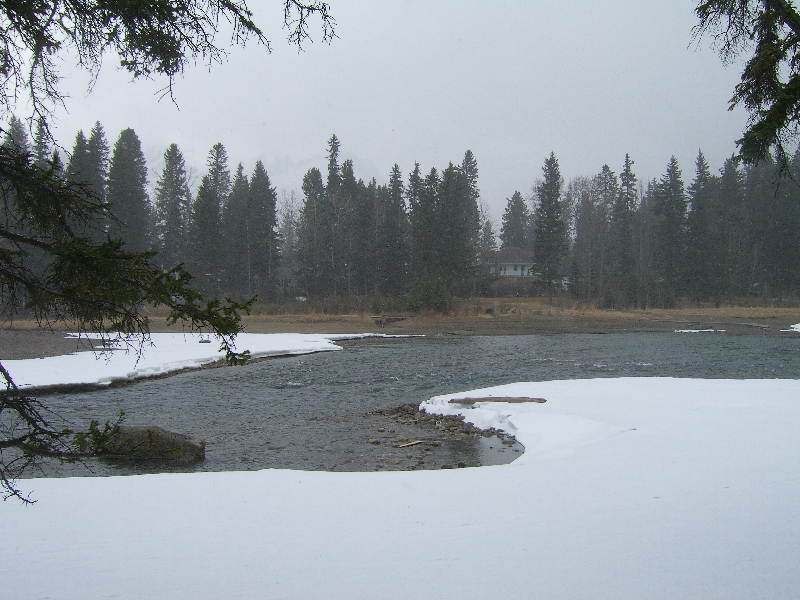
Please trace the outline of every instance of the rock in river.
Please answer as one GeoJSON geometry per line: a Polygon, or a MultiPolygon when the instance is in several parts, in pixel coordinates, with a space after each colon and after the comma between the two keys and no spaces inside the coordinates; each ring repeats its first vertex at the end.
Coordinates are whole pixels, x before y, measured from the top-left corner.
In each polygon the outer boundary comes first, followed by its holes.
{"type": "Polygon", "coordinates": [[[106,448],[103,454],[107,458],[126,460],[150,460],[163,461],[178,464],[189,464],[204,460],[205,454],[205,440],[178,433],[171,432],[155,426],[131,426],[120,428],[119,434],[115,435],[106,448]]]}

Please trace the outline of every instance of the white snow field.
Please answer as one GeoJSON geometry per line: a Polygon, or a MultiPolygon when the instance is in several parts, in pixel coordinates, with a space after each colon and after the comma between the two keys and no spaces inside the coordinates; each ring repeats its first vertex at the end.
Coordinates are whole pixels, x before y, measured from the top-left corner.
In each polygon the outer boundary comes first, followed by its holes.
{"type": "Polygon", "coordinates": [[[433,398],[422,405],[429,411],[462,413],[480,425],[501,426],[515,433],[527,451],[509,465],[440,471],[337,473],[282,470],[31,480],[18,482],[38,503],[27,507],[12,499],[0,505],[0,598],[408,599],[649,598],[799,598],[800,587],[800,380],[710,380],[655,378],[622,378],[521,383],[433,398]],[[448,400],[469,397],[545,397],[546,403],[477,402],[474,408],[448,400]]]}
{"type": "MultiPolygon", "coordinates": [[[[219,350],[219,339],[214,336],[192,333],[151,333],[151,343],[141,344],[141,336],[128,337],[129,344],[120,343],[111,353],[77,352],[67,355],[35,359],[15,360],[3,360],[4,364],[20,388],[46,388],[51,386],[84,384],[104,386],[116,381],[150,377],[176,371],[195,368],[224,359],[225,353],[219,350]],[[137,350],[141,346],[141,355],[137,350]]],[[[239,333],[236,338],[237,351],[250,350],[252,357],[291,355],[341,350],[333,341],[366,337],[398,337],[379,334],[259,334],[239,333]]],[[[82,334],[83,338],[100,340],[100,335],[82,334]]],[[[77,337],[76,333],[66,337],[77,337]]]]}

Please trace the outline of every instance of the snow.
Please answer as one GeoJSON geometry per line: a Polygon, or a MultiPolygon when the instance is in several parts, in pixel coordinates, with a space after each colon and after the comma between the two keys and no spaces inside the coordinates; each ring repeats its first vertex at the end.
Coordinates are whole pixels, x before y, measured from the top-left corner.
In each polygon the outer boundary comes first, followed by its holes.
{"type": "MultiPolygon", "coordinates": [[[[83,384],[89,385],[106,386],[114,382],[161,375],[180,370],[198,368],[224,359],[225,353],[219,349],[219,340],[213,336],[194,333],[151,333],[151,343],[142,344],[142,337],[133,336],[110,352],[77,352],[69,355],[23,360],[4,360],[3,363],[19,388],[42,388],[83,384]],[[143,352],[136,351],[141,347],[143,352]]],[[[262,334],[242,333],[236,336],[237,351],[250,350],[252,357],[290,355],[341,350],[333,341],[366,337],[394,337],[381,334],[262,334]]],[[[85,339],[101,339],[98,335],[84,335],[85,339]]],[[[76,333],[66,337],[77,337],[76,333]]]]}
{"type": "Polygon", "coordinates": [[[800,380],[710,380],[655,378],[621,378],[521,383],[430,398],[423,406],[427,411],[464,414],[468,421],[512,430],[527,450],[509,465],[441,471],[353,473],[302,472],[289,470],[26,480],[19,483],[39,502],[28,508],[13,500],[0,505],[0,578],[5,598],[267,598],[350,599],[467,598],[797,598],[800,587],[800,476],[800,444],[796,443],[800,414],[800,380]],[[484,400],[491,397],[546,398],[547,403],[509,403],[484,400]],[[472,406],[448,401],[465,398],[482,398],[472,406]]]}
{"type": "Polygon", "coordinates": [[[780,330],[783,332],[796,332],[800,333],[800,323],[790,326],[790,328],[785,330],[780,330]]]}

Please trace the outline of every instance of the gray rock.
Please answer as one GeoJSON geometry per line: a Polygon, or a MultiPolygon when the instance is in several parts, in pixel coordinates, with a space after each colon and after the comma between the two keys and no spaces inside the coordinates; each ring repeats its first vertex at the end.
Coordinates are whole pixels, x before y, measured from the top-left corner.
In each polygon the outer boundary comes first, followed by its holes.
{"type": "Polygon", "coordinates": [[[104,449],[103,456],[112,459],[137,461],[142,460],[162,461],[177,464],[189,464],[205,460],[205,440],[178,433],[168,431],[156,426],[132,426],[121,427],[118,435],[114,436],[104,449]]]}

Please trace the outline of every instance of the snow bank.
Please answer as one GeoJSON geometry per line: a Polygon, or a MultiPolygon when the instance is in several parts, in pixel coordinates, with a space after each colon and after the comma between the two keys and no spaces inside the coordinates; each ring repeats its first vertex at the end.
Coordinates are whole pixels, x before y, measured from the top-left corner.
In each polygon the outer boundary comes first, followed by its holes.
{"type": "Polygon", "coordinates": [[[425,410],[462,412],[471,421],[510,426],[527,451],[509,465],[448,471],[335,473],[276,470],[101,478],[39,479],[20,482],[39,502],[30,508],[13,501],[0,504],[0,581],[8,598],[246,598],[369,599],[448,598],[791,598],[800,590],[800,477],[800,445],[796,440],[800,417],[800,380],[701,380],[654,378],[625,378],[515,384],[430,399],[425,410]],[[545,397],[545,404],[481,401],[472,408],[448,400],[469,397],[545,397]]]}
{"type": "MultiPolygon", "coordinates": [[[[176,371],[195,368],[224,359],[225,355],[219,348],[219,339],[213,336],[191,333],[151,333],[151,344],[145,344],[141,355],[136,351],[141,345],[141,338],[137,336],[128,337],[128,345],[120,344],[116,349],[106,353],[78,352],[69,355],[25,360],[4,360],[3,363],[20,388],[42,388],[83,384],[103,386],[113,382],[160,375],[176,371]]],[[[327,334],[323,335],[307,334],[264,334],[242,333],[235,338],[237,351],[250,350],[252,357],[291,355],[341,350],[333,341],[366,337],[391,337],[380,334],[327,334]]],[[[100,339],[97,335],[84,336],[89,339],[100,339]]]]}

